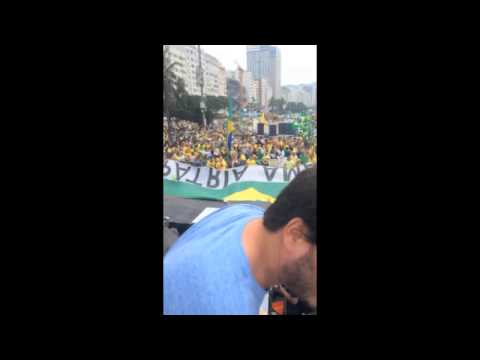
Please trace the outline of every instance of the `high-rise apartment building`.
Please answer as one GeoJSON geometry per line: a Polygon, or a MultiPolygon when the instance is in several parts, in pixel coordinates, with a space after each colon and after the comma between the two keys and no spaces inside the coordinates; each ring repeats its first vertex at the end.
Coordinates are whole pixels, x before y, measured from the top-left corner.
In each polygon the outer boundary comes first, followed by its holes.
{"type": "MultiPolygon", "coordinates": [[[[178,63],[173,67],[173,71],[177,76],[182,78],[185,82],[186,90],[190,95],[201,95],[198,74],[198,68],[199,62],[197,45],[169,45],[170,53],[170,61],[178,63]]],[[[214,57],[202,50],[201,55],[202,66],[204,81],[204,93],[208,96],[226,96],[226,71],[224,66],[214,57]]]]}
{"type": "Polygon", "coordinates": [[[256,102],[260,104],[262,111],[266,111],[269,104],[270,100],[272,97],[272,89],[267,80],[268,79],[262,79],[258,80],[254,80],[253,83],[254,97],[256,102]]]}
{"type": "Polygon", "coordinates": [[[276,47],[268,45],[247,45],[247,70],[251,72],[254,80],[259,80],[263,78],[267,80],[272,90],[272,96],[276,98],[281,98],[281,57],[280,50],[276,47]]]}

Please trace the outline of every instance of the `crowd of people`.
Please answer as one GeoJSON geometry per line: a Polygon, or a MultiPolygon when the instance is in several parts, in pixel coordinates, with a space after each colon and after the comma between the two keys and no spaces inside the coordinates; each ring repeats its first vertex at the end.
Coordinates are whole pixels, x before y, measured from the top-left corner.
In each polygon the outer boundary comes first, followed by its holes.
{"type": "Polygon", "coordinates": [[[317,156],[316,139],[310,141],[298,136],[263,136],[250,133],[235,133],[230,153],[227,148],[225,129],[221,128],[216,129],[212,127],[208,129],[201,128],[197,123],[182,121],[177,121],[172,124],[174,137],[173,145],[168,145],[168,125],[164,124],[163,132],[164,144],[164,159],[176,160],[196,166],[205,166],[221,170],[241,166],[259,165],[277,167],[283,167],[289,169],[301,164],[306,165],[317,163],[317,156]]]}

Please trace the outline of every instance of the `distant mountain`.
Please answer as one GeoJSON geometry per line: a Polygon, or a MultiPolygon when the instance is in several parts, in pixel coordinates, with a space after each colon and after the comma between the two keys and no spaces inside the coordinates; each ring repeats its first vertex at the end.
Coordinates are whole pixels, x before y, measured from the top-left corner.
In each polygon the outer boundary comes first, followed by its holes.
{"type": "Polygon", "coordinates": [[[299,90],[300,89],[304,89],[308,91],[312,91],[312,89],[316,86],[316,82],[312,82],[314,83],[303,84],[293,85],[285,85],[281,86],[290,89],[295,89],[299,90]]]}

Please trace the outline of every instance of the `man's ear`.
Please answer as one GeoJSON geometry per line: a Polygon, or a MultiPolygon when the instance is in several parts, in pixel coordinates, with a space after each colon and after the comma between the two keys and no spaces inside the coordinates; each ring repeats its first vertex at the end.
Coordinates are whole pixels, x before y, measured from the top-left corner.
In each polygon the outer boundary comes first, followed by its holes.
{"type": "Polygon", "coordinates": [[[301,218],[295,217],[288,222],[284,227],[282,231],[283,239],[284,246],[287,251],[291,257],[296,259],[302,257],[309,251],[310,247],[308,242],[306,239],[307,228],[305,224],[301,218]]]}

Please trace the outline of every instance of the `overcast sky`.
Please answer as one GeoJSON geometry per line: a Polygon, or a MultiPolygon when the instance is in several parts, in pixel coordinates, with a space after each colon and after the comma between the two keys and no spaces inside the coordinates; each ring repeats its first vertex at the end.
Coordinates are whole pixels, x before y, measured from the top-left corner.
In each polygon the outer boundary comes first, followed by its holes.
{"type": "MultiPolygon", "coordinates": [[[[316,82],[316,45],[273,45],[280,49],[281,55],[281,85],[295,85],[316,82]]],[[[246,70],[247,69],[246,50],[246,45],[201,45],[202,49],[206,52],[214,56],[229,70],[233,70],[237,68],[235,60],[246,70]]]]}

